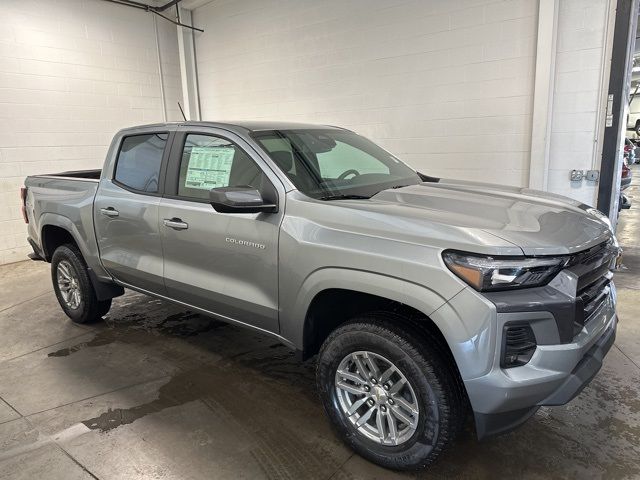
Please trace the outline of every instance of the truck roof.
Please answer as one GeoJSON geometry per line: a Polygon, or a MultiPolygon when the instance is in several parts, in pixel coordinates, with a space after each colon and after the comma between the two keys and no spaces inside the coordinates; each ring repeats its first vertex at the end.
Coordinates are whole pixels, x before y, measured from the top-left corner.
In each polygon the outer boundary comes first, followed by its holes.
{"type": "Polygon", "coordinates": [[[122,131],[134,130],[142,128],[165,128],[169,126],[177,127],[178,126],[191,126],[214,127],[241,133],[269,130],[288,130],[311,129],[343,129],[339,127],[327,125],[276,121],[235,121],[223,122],[201,121],[184,121],[180,122],[168,122],[134,126],[122,129],[122,131]]]}

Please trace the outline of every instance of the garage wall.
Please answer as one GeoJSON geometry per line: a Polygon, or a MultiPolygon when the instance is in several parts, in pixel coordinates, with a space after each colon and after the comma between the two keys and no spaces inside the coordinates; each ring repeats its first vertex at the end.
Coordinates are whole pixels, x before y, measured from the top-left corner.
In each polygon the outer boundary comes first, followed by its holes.
{"type": "Polygon", "coordinates": [[[345,126],[373,139],[418,169],[432,175],[523,185],[528,183],[535,44],[537,24],[537,2],[533,0],[487,1],[414,0],[308,1],[293,0],[217,0],[193,11],[194,23],[206,30],[195,38],[203,119],[274,119],[325,123],[345,126]]]}
{"type": "MultiPolygon", "coordinates": [[[[0,181],[0,264],[24,259],[29,249],[26,244],[24,223],[20,216],[19,189],[26,175],[80,169],[101,167],[110,140],[115,131],[126,126],[164,120],[153,15],[141,11],[97,0],[1,0],[0,5],[0,181]]],[[[163,78],[168,119],[179,119],[177,101],[181,98],[175,26],[160,19],[157,23],[162,54],[163,78]]]]}
{"type": "Polygon", "coordinates": [[[602,115],[606,102],[606,88],[609,72],[606,48],[608,31],[608,15],[611,6],[609,0],[561,0],[559,4],[556,61],[549,155],[548,190],[575,198],[593,206],[597,199],[597,183],[585,181],[573,183],[569,181],[570,170],[575,169],[585,170],[600,169],[602,124],[602,115]]]}

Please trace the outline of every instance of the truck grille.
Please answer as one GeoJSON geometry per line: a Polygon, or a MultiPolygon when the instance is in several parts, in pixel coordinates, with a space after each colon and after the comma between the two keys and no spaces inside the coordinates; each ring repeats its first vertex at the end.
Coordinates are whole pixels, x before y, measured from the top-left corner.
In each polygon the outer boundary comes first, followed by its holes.
{"type": "Polygon", "coordinates": [[[618,253],[617,249],[611,240],[588,250],[574,255],[570,261],[569,268],[578,278],[574,323],[574,336],[579,333],[592,316],[607,299],[610,291],[610,283],[612,275],[610,271],[613,266],[618,253]]]}

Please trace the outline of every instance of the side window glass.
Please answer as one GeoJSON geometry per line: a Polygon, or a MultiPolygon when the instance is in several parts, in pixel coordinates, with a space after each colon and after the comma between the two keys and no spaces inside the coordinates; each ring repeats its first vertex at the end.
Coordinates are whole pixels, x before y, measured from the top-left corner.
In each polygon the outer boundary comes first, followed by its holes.
{"type": "Polygon", "coordinates": [[[209,199],[209,189],[231,186],[251,186],[258,189],[262,189],[265,179],[264,173],[244,151],[228,140],[210,135],[188,134],[185,141],[180,167],[178,189],[178,196],[194,198],[209,199]]]}
{"type": "Polygon", "coordinates": [[[117,160],[114,180],[127,187],[141,192],[158,193],[160,171],[163,153],[168,137],[168,133],[156,133],[152,134],[138,135],[124,137],[117,160]]]}
{"type": "Polygon", "coordinates": [[[375,173],[388,175],[390,172],[388,167],[379,160],[360,149],[354,147],[344,142],[336,141],[335,147],[327,152],[317,154],[318,165],[323,178],[336,178],[345,171],[345,159],[349,159],[349,167],[355,169],[360,174],[370,174],[375,173]]]}

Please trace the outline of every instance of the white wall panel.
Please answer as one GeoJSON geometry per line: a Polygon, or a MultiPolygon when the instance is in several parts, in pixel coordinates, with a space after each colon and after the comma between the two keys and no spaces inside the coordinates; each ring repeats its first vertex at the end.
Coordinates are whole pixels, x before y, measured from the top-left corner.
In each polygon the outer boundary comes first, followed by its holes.
{"type": "MultiPolygon", "coordinates": [[[[24,225],[20,212],[19,189],[26,175],[76,169],[101,167],[111,137],[118,129],[136,124],[163,121],[163,114],[155,30],[152,14],[98,0],[1,0],[0,5],[0,182],[0,264],[24,259],[28,250],[24,225]]],[[[177,102],[181,97],[178,65],[176,27],[158,18],[158,28],[167,112],[169,120],[179,120],[177,102]]]]}
{"type": "MultiPolygon", "coordinates": [[[[418,169],[432,175],[527,186],[529,179],[538,1],[527,0],[216,0],[193,11],[193,23],[206,31],[196,34],[196,54],[203,120],[262,119],[303,121],[345,126],[373,139],[418,169]]],[[[113,132],[125,126],[158,121],[181,119],[176,103],[182,98],[176,26],[156,18],[158,35],[151,14],[97,0],[1,0],[0,9],[0,263],[23,259],[27,250],[17,194],[25,175],[100,166],[113,132]]],[[[560,0],[549,146],[548,189],[594,204],[597,186],[589,184],[571,185],[567,177],[571,168],[599,168],[599,124],[603,107],[602,78],[606,78],[607,18],[610,0],[560,0]]]]}
{"type": "Polygon", "coordinates": [[[572,197],[594,206],[597,199],[597,183],[585,181],[573,183],[569,181],[570,169],[588,170],[600,168],[601,149],[598,144],[600,135],[599,114],[604,108],[603,79],[608,77],[609,68],[604,59],[607,36],[607,16],[610,6],[608,0],[561,0],[558,21],[558,27],[555,82],[549,151],[549,191],[572,197]]]}
{"type": "Polygon", "coordinates": [[[333,124],[350,128],[373,139],[422,171],[434,175],[526,186],[528,180],[537,2],[532,0],[497,1],[493,0],[366,1],[218,0],[193,11],[194,22],[206,32],[195,36],[203,120],[254,119],[290,120],[333,124]]]}

